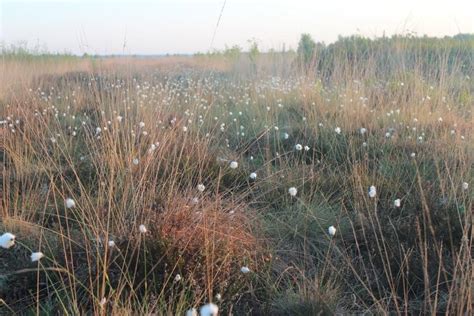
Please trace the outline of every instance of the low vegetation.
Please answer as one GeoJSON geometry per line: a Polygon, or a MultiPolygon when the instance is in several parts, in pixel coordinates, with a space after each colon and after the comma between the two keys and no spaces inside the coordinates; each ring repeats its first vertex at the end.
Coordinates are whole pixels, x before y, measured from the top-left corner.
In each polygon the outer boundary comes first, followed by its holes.
{"type": "Polygon", "coordinates": [[[418,314],[468,315],[473,313],[472,121],[473,95],[473,38],[469,35],[438,39],[411,36],[371,39],[357,37],[343,38],[332,44],[315,43],[309,35],[303,35],[298,50],[262,53],[254,40],[249,54],[234,46],[223,52],[162,58],[78,57],[4,52],[0,80],[0,157],[2,165],[0,233],[15,234],[14,246],[9,234],[0,239],[0,312],[21,314],[178,315],[211,302],[217,305],[221,314],[247,315],[418,314]]]}

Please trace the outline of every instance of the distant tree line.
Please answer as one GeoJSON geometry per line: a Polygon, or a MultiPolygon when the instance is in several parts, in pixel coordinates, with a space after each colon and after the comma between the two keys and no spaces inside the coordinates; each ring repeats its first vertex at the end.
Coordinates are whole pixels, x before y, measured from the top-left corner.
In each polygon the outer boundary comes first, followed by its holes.
{"type": "Polygon", "coordinates": [[[398,71],[418,71],[424,75],[429,74],[438,77],[440,69],[445,72],[459,71],[467,75],[472,75],[473,69],[474,45],[474,34],[458,34],[454,36],[437,37],[419,36],[413,33],[402,35],[385,36],[372,38],[355,35],[345,37],[341,36],[333,43],[316,42],[309,33],[303,33],[300,38],[296,51],[283,49],[279,51],[272,49],[264,53],[260,51],[256,40],[251,40],[248,51],[244,51],[241,47],[236,45],[220,50],[216,50],[206,53],[199,53],[194,56],[222,57],[234,63],[246,55],[253,64],[257,64],[257,56],[276,55],[283,55],[294,60],[294,66],[307,73],[318,73],[324,76],[329,76],[335,71],[341,70],[354,72],[372,70],[378,74],[385,72],[398,71]],[[366,67],[369,62],[372,68],[366,67]]]}

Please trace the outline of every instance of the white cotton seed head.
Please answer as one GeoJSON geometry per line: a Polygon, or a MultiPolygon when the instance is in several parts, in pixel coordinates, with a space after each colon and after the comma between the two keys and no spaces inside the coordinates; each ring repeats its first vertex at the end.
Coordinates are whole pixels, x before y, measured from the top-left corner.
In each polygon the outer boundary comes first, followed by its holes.
{"type": "Polygon", "coordinates": [[[218,314],[218,306],[212,303],[210,303],[205,305],[200,308],[200,316],[217,316],[218,314]]]}
{"type": "Polygon", "coordinates": [[[2,234],[0,237],[0,247],[7,249],[11,248],[15,243],[15,239],[16,239],[15,235],[12,234],[7,232],[7,233],[2,234]]]}
{"type": "Polygon", "coordinates": [[[463,190],[467,190],[469,188],[469,184],[467,182],[463,182],[462,186],[463,190]]]}
{"type": "Polygon", "coordinates": [[[242,268],[240,269],[242,273],[246,274],[250,272],[250,269],[246,266],[242,266],[244,267],[240,267],[242,268]]]}
{"type": "Polygon", "coordinates": [[[30,257],[32,262],[35,262],[40,260],[40,259],[44,257],[44,254],[41,252],[33,252],[30,257]]]}
{"type": "Polygon", "coordinates": [[[72,208],[76,206],[76,205],[75,201],[71,198],[67,198],[65,201],[66,207],[68,208],[72,208]]]}
{"type": "Polygon", "coordinates": [[[293,197],[297,195],[297,189],[295,187],[291,187],[288,189],[288,193],[293,197]]]}
{"type": "Polygon", "coordinates": [[[257,174],[254,172],[252,172],[249,177],[251,178],[249,179],[255,180],[257,178],[257,174]]]}
{"type": "Polygon", "coordinates": [[[376,195],[376,187],[372,185],[369,190],[369,194],[368,192],[370,198],[374,198],[376,195]]]}
{"type": "Polygon", "coordinates": [[[104,297],[100,300],[99,304],[102,308],[107,302],[107,299],[104,297]]]}
{"type": "Polygon", "coordinates": [[[180,274],[176,274],[175,278],[174,279],[175,282],[179,282],[182,278],[180,274]]]}
{"type": "Polygon", "coordinates": [[[395,201],[394,199],[394,206],[396,207],[400,207],[401,205],[401,200],[400,199],[396,199],[395,201]]]}
{"type": "Polygon", "coordinates": [[[197,191],[203,192],[205,190],[205,186],[202,184],[198,184],[197,189],[199,190],[197,191]]]}
{"type": "Polygon", "coordinates": [[[190,308],[192,309],[188,309],[185,314],[185,316],[198,316],[198,312],[197,312],[196,308],[190,308]]]}
{"type": "Polygon", "coordinates": [[[328,231],[328,232],[330,236],[334,236],[336,233],[336,228],[333,226],[329,226],[328,231]]]}
{"type": "Polygon", "coordinates": [[[335,130],[336,133],[339,134],[341,133],[341,128],[340,127],[336,127],[335,130]]]}
{"type": "Polygon", "coordinates": [[[108,246],[111,248],[114,248],[116,245],[114,241],[113,240],[109,240],[108,242],[108,246]]]}
{"type": "Polygon", "coordinates": [[[238,162],[234,161],[231,161],[229,166],[230,166],[231,169],[236,169],[238,166],[238,162]]]}
{"type": "Polygon", "coordinates": [[[141,224],[139,227],[139,232],[145,234],[147,231],[147,229],[145,225],[141,224]]]}
{"type": "Polygon", "coordinates": [[[301,144],[297,144],[296,143],[295,148],[297,151],[301,151],[303,148],[301,144]]]}

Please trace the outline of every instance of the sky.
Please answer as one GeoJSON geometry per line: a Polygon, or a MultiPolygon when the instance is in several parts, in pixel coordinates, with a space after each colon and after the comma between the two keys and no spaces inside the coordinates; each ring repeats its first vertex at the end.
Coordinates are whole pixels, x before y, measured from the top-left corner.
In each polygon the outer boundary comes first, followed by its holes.
{"type": "Polygon", "coordinates": [[[249,47],[248,40],[256,40],[261,50],[288,48],[296,48],[301,33],[309,33],[316,41],[333,42],[340,35],[346,36],[356,34],[370,37],[405,33],[409,30],[421,35],[438,36],[453,35],[459,33],[474,33],[474,0],[452,0],[448,1],[430,0],[355,0],[351,1],[331,0],[322,1],[310,0],[227,0],[218,27],[217,22],[225,0],[0,0],[0,42],[7,44],[25,43],[30,47],[38,46],[52,52],[65,52],[77,54],[167,54],[205,52],[211,49],[222,49],[226,46],[238,45],[245,49],[249,47]]]}

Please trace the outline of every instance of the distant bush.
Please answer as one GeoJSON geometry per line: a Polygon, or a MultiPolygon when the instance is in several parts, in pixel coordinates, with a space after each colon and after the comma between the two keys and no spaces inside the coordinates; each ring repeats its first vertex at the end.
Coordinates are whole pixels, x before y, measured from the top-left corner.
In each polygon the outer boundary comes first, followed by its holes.
{"type": "Polygon", "coordinates": [[[4,59],[30,60],[34,60],[48,58],[59,58],[57,57],[72,59],[76,59],[80,57],[74,55],[70,53],[53,53],[49,52],[46,48],[38,46],[32,48],[28,47],[27,43],[23,43],[15,44],[8,45],[4,43],[0,43],[0,56],[4,59]]]}
{"type": "Polygon", "coordinates": [[[304,33],[303,35],[302,33],[300,40],[298,44],[297,53],[300,60],[303,65],[310,65],[314,56],[316,47],[316,43],[312,38],[310,34],[304,33]]]}

